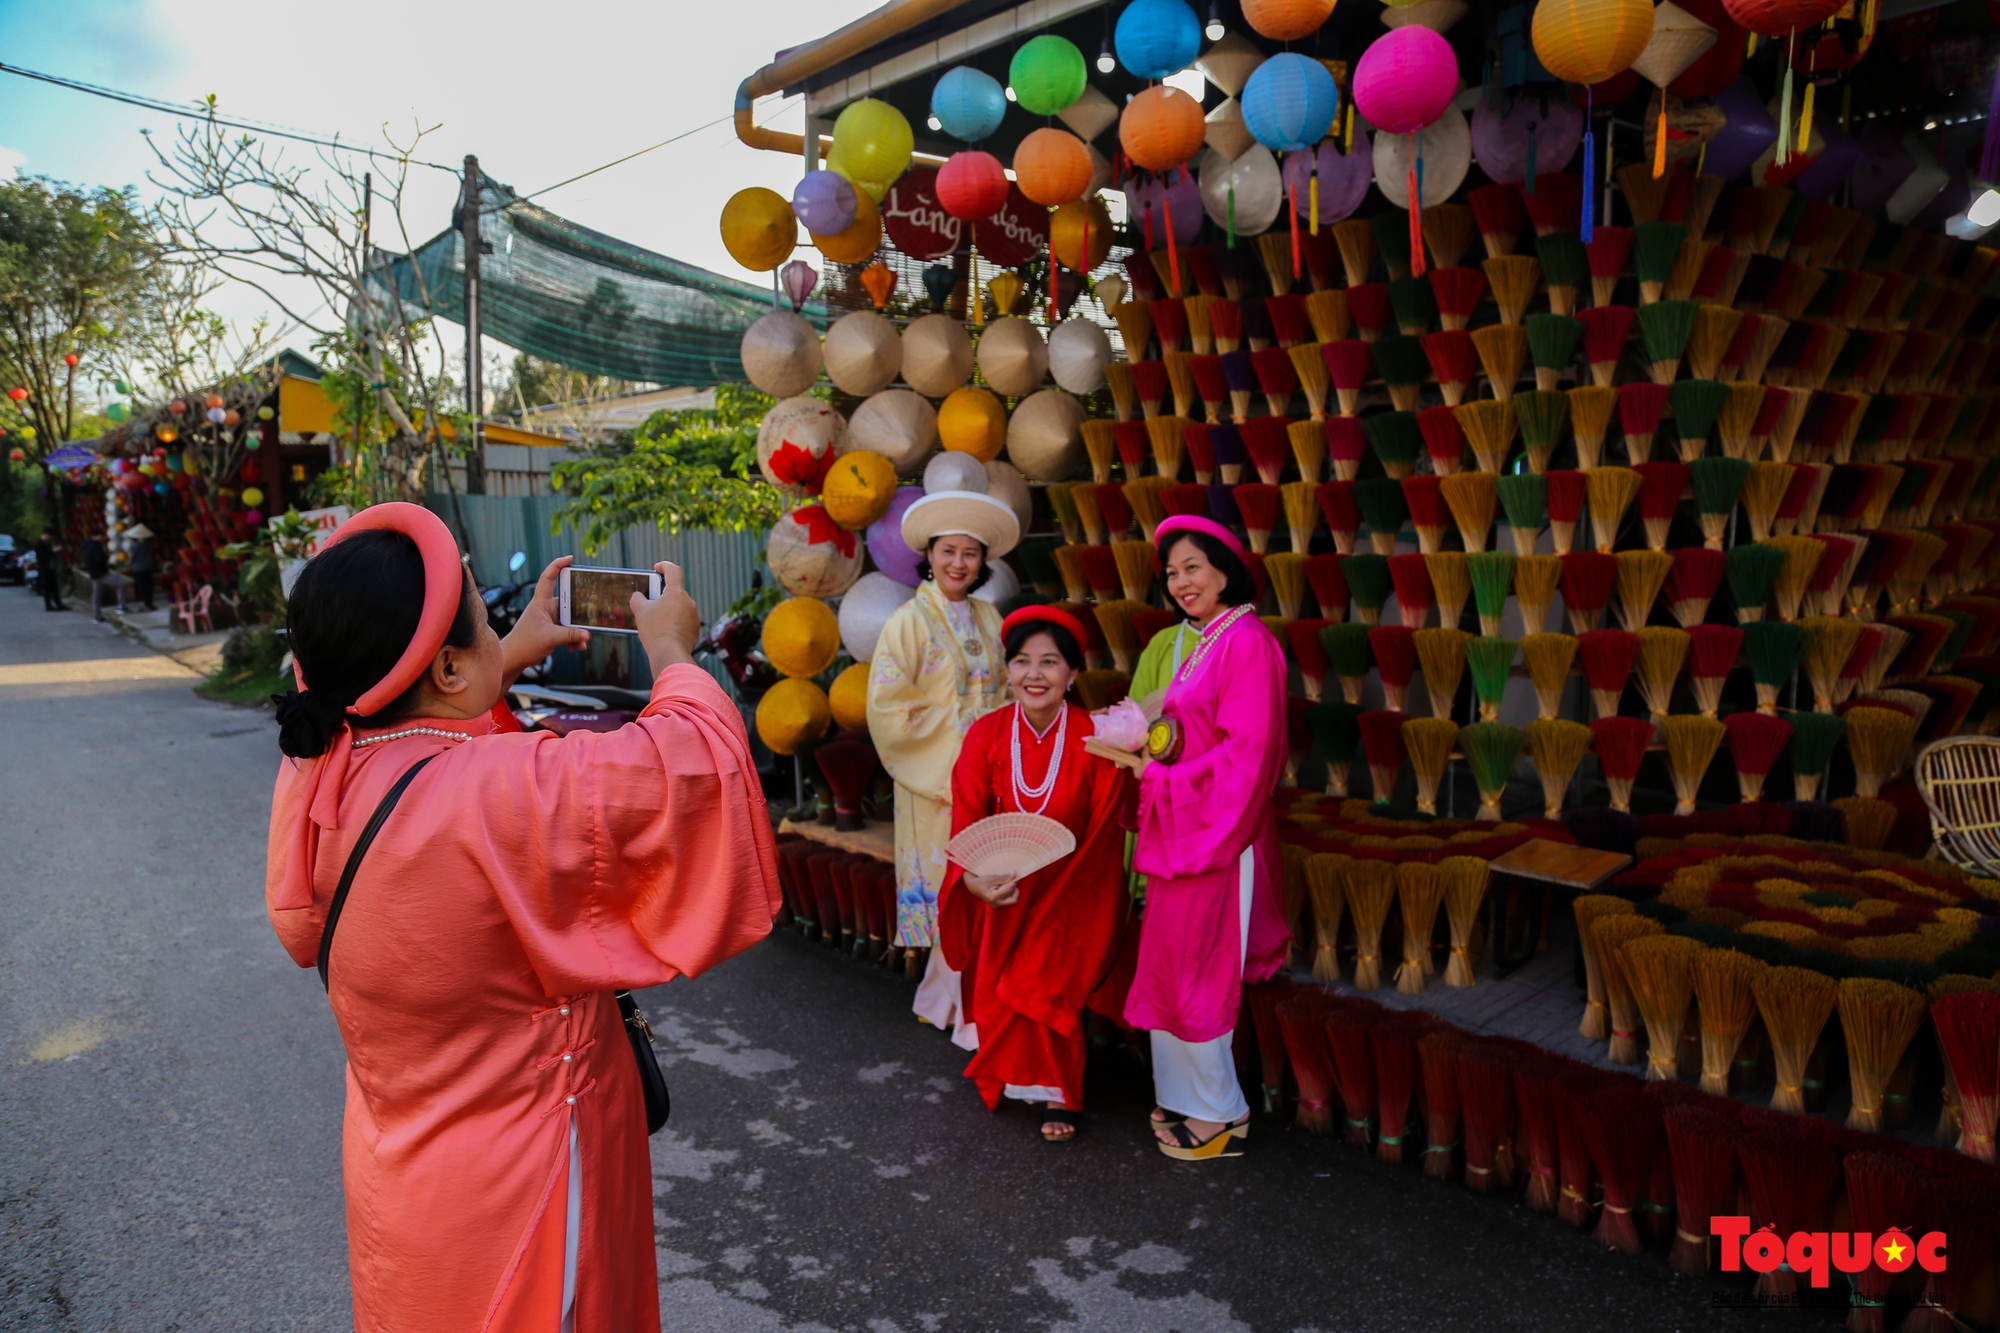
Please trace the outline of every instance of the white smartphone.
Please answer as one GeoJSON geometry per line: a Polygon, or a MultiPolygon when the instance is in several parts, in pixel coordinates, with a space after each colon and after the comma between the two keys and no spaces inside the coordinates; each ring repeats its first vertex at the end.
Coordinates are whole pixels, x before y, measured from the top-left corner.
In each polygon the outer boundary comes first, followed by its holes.
{"type": "Polygon", "coordinates": [[[571,565],[559,572],[559,621],[562,625],[581,627],[597,632],[636,633],[630,603],[631,594],[640,593],[650,599],[659,596],[662,578],[657,571],[590,567],[571,565]]]}

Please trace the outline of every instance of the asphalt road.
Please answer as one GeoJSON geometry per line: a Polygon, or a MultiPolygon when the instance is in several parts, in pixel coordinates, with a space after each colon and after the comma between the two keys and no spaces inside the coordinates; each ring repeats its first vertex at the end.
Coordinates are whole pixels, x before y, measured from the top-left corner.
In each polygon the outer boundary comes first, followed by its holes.
{"type": "MultiPolygon", "coordinates": [[[[1339,1333],[1346,1330],[1677,1330],[1750,1325],[1710,1308],[1707,1286],[1672,1274],[1659,1256],[1615,1257],[1552,1219],[1376,1162],[1336,1143],[1263,1129],[1245,1159],[1185,1166],[1153,1153],[1142,1120],[1151,1101],[1142,1075],[1116,1055],[1093,1067],[1085,1125],[1073,1145],[1044,1145],[1023,1108],[989,1116],[961,1074],[963,1055],[910,1016],[907,984],[784,935],[700,979],[647,994],[674,1094],[674,1119],[652,1150],[664,1327],[683,1333],[935,1333],[939,1330],[1074,1330],[1092,1333],[1339,1333]]],[[[201,702],[161,658],[10,588],[0,596],[0,1124],[0,1330],[339,1330],[350,1326],[338,1162],[342,1051],[313,975],[288,963],[265,922],[260,889],[275,731],[266,712],[201,702]]]]}

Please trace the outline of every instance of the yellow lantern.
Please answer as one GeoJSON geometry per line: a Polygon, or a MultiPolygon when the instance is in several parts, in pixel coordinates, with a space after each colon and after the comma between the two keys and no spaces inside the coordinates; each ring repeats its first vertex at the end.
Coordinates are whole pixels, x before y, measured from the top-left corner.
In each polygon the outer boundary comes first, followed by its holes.
{"type": "Polygon", "coordinates": [[[869,674],[869,664],[857,663],[847,668],[836,677],[828,693],[833,724],[843,730],[867,727],[867,694],[869,674]]]}
{"type": "Polygon", "coordinates": [[[793,597],[778,604],[765,618],[762,630],[762,648],[767,661],[784,676],[801,678],[816,676],[832,664],[840,645],[838,622],[833,610],[817,598],[793,597]]]}
{"type": "Polygon", "coordinates": [[[853,450],[839,457],[826,477],[820,499],[827,513],[842,527],[852,531],[865,529],[883,516],[893,498],[897,483],[895,466],[882,454],[864,448],[853,450]]]}
{"type": "Polygon", "coordinates": [[[841,232],[831,235],[811,233],[814,244],[828,261],[846,264],[859,264],[867,262],[881,246],[882,225],[879,207],[875,200],[864,192],[856,190],[857,206],[855,221],[841,232]]]}
{"type": "Polygon", "coordinates": [[[1655,10],[1651,0],[1541,0],[1534,12],[1531,30],[1534,52],[1551,74],[1566,82],[1595,86],[1624,72],[1644,50],[1652,34],[1655,10]]]}
{"type": "Polygon", "coordinates": [[[1050,248],[1057,261],[1070,270],[1093,270],[1108,258],[1113,239],[1112,222],[1107,208],[1099,197],[1094,196],[1087,199],[1070,202],[1055,209],[1050,220],[1050,248]],[[1089,252],[1086,263],[1083,251],[1087,235],[1089,252]]]}
{"type": "Polygon", "coordinates": [[[794,754],[799,746],[824,734],[831,720],[831,709],[827,693],[811,679],[791,678],[779,682],[766,691],[756,710],[755,721],[759,737],[774,753],[788,756],[794,754]]]}
{"type": "Polygon", "coordinates": [[[241,493],[241,499],[245,507],[254,509],[262,505],[265,497],[261,489],[253,486],[245,488],[241,493]]]}
{"type": "Polygon", "coordinates": [[[725,205],[720,222],[722,240],[732,257],[745,268],[755,271],[771,271],[784,263],[796,245],[797,224],[789,202],[774,191],[761,187],[749,187],[734,194],[725,205]]]}
{"type": "Polygon", "coordinates": [[[1003,269],[987,284],[987,289],[993,300],[997,315],[1005,316],[1011,314],[1024,286],[1021,278],[1013,270],[1003,269]]]}
{"type": "Polygon", "coordinates": [[[880,99],[862,98],[845,108],[835,122],[827,165],[879,203],[895,180],[908,168],[914,143],[911,127],[901,112],[880,99]]]}
{"type": "Polygon", "coordinates": [[[998,457],[1006,441],[1006,413],[1000,399],[989,390],[976,386],[965,386],[954,391],[943,401],[938,414],[938,430],[944,449],[970,454],[983,463],[998,457]]]}

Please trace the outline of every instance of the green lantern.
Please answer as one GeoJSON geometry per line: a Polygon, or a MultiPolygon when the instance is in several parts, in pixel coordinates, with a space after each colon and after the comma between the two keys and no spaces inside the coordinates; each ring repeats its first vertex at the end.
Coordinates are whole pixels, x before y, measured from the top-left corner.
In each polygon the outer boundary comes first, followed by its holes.
{"type": "Polygon", "coordinates": [[[275,415],[274,411],[269,405],[261,406],[257,409],[257,416],[260,421],[270,421],[275,415]]]}
{"type": "Polygon", "coordinates": [[[1054,115],[1069,107],[1082,95],[1086,85],[1086,65],[1082,54],[1072,42],[1058,35],[1045,33],[1030,40],[1015,53],[1009,68],[1009,81],[1020,107],[1034,115],[1054,115]]]}
{"type": "Polygon", "coordinates": [[[114,391],[120,394],[129,394],[131,391],[130,384],[121,380],[113,382],[114,391]]]}
{"type": "Polygon", "coordinates": [[[124,422],[129,416],[129,409],[126,404],[119,402],[113,402],[107,406],[104,413],[106,418],[114,422],[124,422]]]}

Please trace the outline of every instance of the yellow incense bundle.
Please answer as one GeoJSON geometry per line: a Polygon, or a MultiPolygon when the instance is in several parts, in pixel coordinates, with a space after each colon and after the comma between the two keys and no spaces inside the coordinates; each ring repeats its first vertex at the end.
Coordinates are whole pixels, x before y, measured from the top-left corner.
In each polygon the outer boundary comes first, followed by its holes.
{"type": "Polygon", "coordinates": [[[1618,399],[1617,391],[1611,387],[1588,385],[1570,389],[1567,393],[1570,425],[1575,439],[1579,468],[1585,470],[1596,469],[1600,464],[1604,442],[1618,399]]]}
{"type": "Polygon", "coordinates": [[[1807,536],[1771,537],[1762,544],[1785,551],[1786,560],[1779,570],[1773,588],[1781,620],[1789,623],[1799,619],[1802,600],[1814,574],[1827,549],[1825,545],[1807,536]]]}
{"type": "Polygon", "coordinates": [[[1846,1125],[1851,1129],[1879,1132],[1883,1129],[1884,1092],[1923,1022],[1928,1006],[1923,994],[1885,979],[1856,977],[1840,981],[1837,1002],[1847,1051],[1852,1105],[1846,1125]]]}
{"type": "Polygon", "coordinates": [[[1586,496],[1597,552],[1612,553],[1624,517],[1645,482],[1642,474],[1628,467],[1599,467],[1585,471],[1586,496]]]}
{"type": "Polygon", "coordinates": [[[1641,1060],[1638,1038],[1641,1021],[1624,950],[1631,941],[1644,936],[1665,933],[1662,924],[1650,918],[1633,914],[1598,918],[1593,927],[1610,1018],[1610,1036],[1607,1057],[1613,1064],[1635,1065],[1641,1060]]]}
{"type": "Polygon", "coordinates": [[[1471,594],[1470,569],[1464,552],[1439,551],[1425,555],[1426,572],[1431,582],[1434,602],[1439,612],[1440,626],[1456,628],[1462,619],[1464,607],[1471,594]]]}
{"type": "Polygon", "coordinates": [[[1312,536],[1323,516],[1318,500],[1318,484],[1315,479],[1286,483],[1281,488],[1281,497],[1290,533],[1293,551],[1302,555],[1308,552],[1312,536]]]}
{"type": "Polygon", "coordinates": [[[1272,290],[1279,295],[1289,294],[1294,281],[1289,238],[1280,232],[1268,232],[1255,238],[1256,247],[1272,290]]]}
{"type": "Polygon", "coordinates": [[[1690,232],[1684,239],[1676,253],[1665,283],[1642,283],[1642,302],[1648,304],[1661,299],[1689,299],[1715,246],[1700,239],[1690,232]]]}
{"type": "Polygon", "coordinates": [[[1346,860],[1341,867],[1341,880],[1349,917],[1353,924],[1356,941],[1356,964],[1353,984],[1357,990],[1367,991],[1380,988],[1381,933],[1396,894],[1396,865],[1390,861],[1355,858],[1346,860]]]}
{"type": "Polygon", "coordinates": [[[1461,987],[1474,984],[1472,941],[1480,907],[1491,880],[1490,863],[1481,857],[1452,856],[1437,863],[1446,876],[1444,906],[1451,940],[1450,955],[1443,978],[1447,986],[1461,987]]]}
{"type": "Polygon", "coordinates": [[[1567,791],[1584,754],[1589,751],[1592,736],[1590,729],[1581,723],[1550,718],[1531,722],[1525,728],[1532,762],[1542,783],[1546,816],[1553,819],[1561,816],[1567,791]]]}
{"type": "MultiPolygon", "coordinates": [[[[1529,354],[1529,345],[1526,329],[1516,322],[1485,326],[1471,331],[1471,337],[1494,398],[1503,403],[1511,399],[1529,354]]],[[[1462,413],[1469,404],[1458,408],[1462,413]]]]}
{"type": "Polygon", "coordinates": [[[1060,482],[1046,486],[1046,492],[1066,543],[1081,544],[1085,538],[1074,493],[1080,487],[1080,483],[1060,482]]]}
{"type": "Polygon", "coordinates": [[[1752,541],[1761,542],[1772,536],[1772,529],[1792,476],[1792,469],[1788,464],[1773,462],[1753,463],[1739,497],[1748,516],[1752,541]]]}
{"type": "Polygon", "coordinates": [[[1684,1023],[1693,992],[1695,958],[1703,949],[1696,940],[1662,933],[1631,939],[1623,945],[1623,962],[1629,984],[1648,1033],[1647,1081],[1675,1081],[1678,1076],[1678,1055],[1684,1023]]]}
{"type": "Polygon", "coordinates": [[[1341,289],[1329,289],[1310,294],[1305,299],[1306,314],[1314,333],[1315,342],[1322,343],[1341,341],[1352,336],[1353,323],[1346,292],[1341,289]]]}
{"type": "Polygon", "coordinates": [[[1192,295],[1184,298],[1182,303],[1192,352],[1198,355],[1207,355],[1213,353],[1212,314],[1214,303],[1217,298],[1203,295],[1192,295]]]}
{"type": "Polygon", "coordinates": [[[1088,711],[1100,711],[1111,706],[1119,699],[1128,696],[1131,677],[1127,674],[1113,669],[1098,669],[1082,670],[1074,680],[1080,704],[1088,711]]]}
{"type": "Polygon", "coordinates": [[[1704,380],[1719,380],[1721,364],[1742,319],[1742,313],[1733,308],[1716,305],[1703,305],[1696,312],[1685,355],[1693,378],[1704,380]]]}
{"type": "Polygon", "coordinates": [[[1299,381],[1299,388],[1306,398],[1311,419],[1317,423],[1325,417],[1327,393],[1330,386],[1330,374],[1317,343],[1300,343],[1288,348],[1288,355],[1299,381]]]}
{"type": "Polygon", "coordinates": [[[1489,288],[1504,324],[1515,326],[1521,325],[1527,308],[1540,284],[1541,272],[1539,260],[1532,256],[1505,255],[1487,258],[1482,266],[1487,278],[1489,288]]]}
{"type": "Polygon", "coordinates": [[[1455,418],[1475,454],[1478,471],[1497,475],[1503,472],[1518,429],[1518,420],[1511,404],[1503,399],[1470,402],[1453,409],[1455,418]]]}
{"type": "Polygon", "coordinates": [[[1476,234],[1476,219],[1472,209],[1464,204],[1448,203],[1423,208],[1421,212],[1421,228],[1424,241],[1430,247],[1436,267],[1448,268],[1457,266],[1476,234]]]}
{"type": "Polygon", "coordinates": [[[1341,256],[1349,287],[1366,284],[1376,259],[1377,252],[1373,229],[1366,220],[1349,218],[1332,227],[1334,240],[1341,256]]]}
{"type": "Polygon", "coordinates": [[[1814,710],[1823,713],[1834,712],[1835,694],[1839,687],[1840,673],[1858,641],[1862,630],[1861,623],[1850,618],[1826,615],[1805,617],[1800,623],[1806,634],[1806,645],[1802,663],[1814,694],[1814,710]]]}
{"type": "Polygon", "coordinates": [[[1753,992],[1770,1044],[1776,1068],[1776,1086],[1771,1103],[1773,1109],[1799,1114],[1805,1111],[1806,1066],[1823,1028],[1836,1007],[1840,985],[1831,977],[1799,967],[1773,966],[1753,981],[1753,992]]]}
{"type": "Polygon", "coordinates": [[[1112,544],[1113,555],[1118,569],[1120,586],[1125,598],[1142,606],[1148,602],[1155,576],[1156,550],[1150,543],[1141,541],[1120,541],[1112,544]]]}
{"type": "Polygon", "coordinates": [[[1688,655],[1692,637],[1679,627],[1641,627],[1635,631],[1638,643],[1635,673],[1641,695],[1648,707],[1657,727],[1669,713],[1673,688],[1688,655]]]}
{"type": "Polygon", "coordinates": [[[1449,718],[1454,710],[1452,706],[1464,673],[1468,645],[1474,636],[1455,627],[1438,627],[1417,630],[1413,636],[1415,648],[1424,677],[1434,718],[1449,718]]]}
{"type": "MultiPolygon", "coordinates": [[[[1140,405],[1133,373],[1129,363],[1114,361],[1106,364],[1104,368],[1107,389],[1113,400],[1115,419],[1120,422],[1132,420],[1139,410],[1140,405]]],[[[1109,480],[1107,475],[1099,480],[1109,480]]]]}
{"type": "Polygon", "coordinates": [[[1587,1000],[1578,1031],[1588,1040],[1597,1041],[1605,1039],[1609,1032],[1607,995],[1596,933],[1596,926],[1608,918],[1635,914],[1635,907],[1630,900],[1610,895],[1589,894],[1578,897],[1573,904],[1576,932],[1585,967],[1587,1000]]]}
{"type": "Polygon", "coordinates": [[[1694,715],[1676,715],[1663,719],[1660,728],[1666,747],[1670,776],[1677,796],[1676,815],[1693,815],[1696,810],[1696,797],[1701,781],[1727,733],[1727,729],[1720,720],[1694,715]]]}
{"type": "Polygon", "coordinates": [[[1483,470],[1475,472],[1461,472],[1440,478],[1440,490],[1451,511],[1467,552],[1484,552],[1494,519],[1498,500],[1494,473],[1483,470]]]}
{"type": "Polygon", "coordinates": [[[1577,651],[1577,640],[1570,634],[1534,632],[1520,640],[1520,647],[1537,700],[1539,717],[1545,721],[1559,717],[1562,695],[1567,686],[1577,651]]]}
{"type": "Polygon", "coordinates": [[[1139,522],[1146,542],[1151,543],[1158,525],[1166,517],[1161,492],[1175,483],[1170,477],[1148,476],[1129,481],[1121,488],[1135,518],[1139,522]]]}
{"type": "Polygon", "coordinates": [[[1406,720],[1401,727],[1402,739],[1416,777],[1418,811],[1424,814],[1435,815],[1437,795],[1460,727],[1446,716],[1406,720]]]}
{"type": "Polygon", "coordinates": [[[1545,630],[1548,612],[1561,580],[1562,564],[1560,557],[1552,555],[1518,556],[1514,569],[1514,593],[1522,614],[1524,634],[1530,636],[1540,634],[1545,630]]]}
{"type": "Polygon", "coordinates": [[[1177,482],[1185,457],[1185,427],[1193,423],[1183,410],[1180,415],[1154,417],[1146,421],[1148,439],[1159,476],[1177,482]]]}
{"type": "MultiPolygon", "coordinates": [[[[1715,425],[1721,437],[1725,456],[1755,463],[1761,450],[1759,442],[1752,432],[1764,400],[1765,386],[1753,383],[1731,382],[1729,395],[1717,413],[1715,425]]],[[[1748,486],[1746,482],[1746,507],[1748,486]]]]}
{"type": "Polygon", "coordinates": [[[1129,360],[1143,359],[1146,348],[1152,337],[1152,321],[1148,302],[1127,300],[1112,308],[1110,312],[1121,333],[1121,338],[1129,360]]]}
{"type": "Polygon", "coordinates": [[[1845,737],[1856,771],[1856,795],[1870,799],[1878,797],[1881,787],[1900,768],[1917,720],[1891,708],[1862,706],[1850,709],[1845,716],[1846,726],[1845,737]]]}
{"type": "Polygon", "coordinates": [[[1396,974],[1397,991],[1406,994],[1422,993],[1426,975],[1435,971],[1430,954],[1436,916],[1445,894],[1448,878],[1439,866],[1417,862],[1405,862],[1397,866],[1397,881],[1403,928],[1403,961],[1396,974]]]}
{"type": "Polygon", "coordinates": [[[1287,428],[1287,437],[1303,481],[1316,484],[1322,481],[1328,454],[1328,446],[1322,422],[1313,420],[1292,422],[1287,428]]]}
{"type": "Polygon", "coordinates": [[[1298,619],[1302,613],[1308,586],[1303,565],[1308,557],[1298,552],[1269,553],[1264,559],[1264,565],[1279,606],[1281,617],[1287,620],[1298,619]]]}
{"type": "Polygon", "coordinates": [[[1311,967],[1313,979],[1329,985],[1339,980],[1340,972],[1336,947],[1341,919],[1345,910],[1344,869],[1350,858],[1332,853],[1313,853],[1307,857],[1305,869],[1309,895],[1313,913],[1315,946],[1311,967]]]}
{"type": "Polygon", "coordinates": [[[1177,417],[1185,418],[1191,416],[1198,398],[1191,365],[1195,353],[1185,350],[1169,350],[1162,353],[1162,357],[1175,403],[1174,412],[1177,417]]]}
{"type": "Polygon", "coordinates": [[[1145,646],[1139,639],[1136,617],[1147,608],[1143,600],[1115,599],[1096,603],[1094,616],[1113,660],[1114,669],[1129,676],[1135,670],[1139,656],[1145,646]]]}
{"type": "Polygon", "coordinates": [[[1616,586],[1619,619],[1624,629],[1636,633],[1644,628],[1662,588],[1674,565],[1674,557],[1665,551],[1649,550],[1616,552],[1617,569],[1616,586]]]}
{"type": "Polygon", "coordinates": [[[1112,481],[1112,469],[1118,462],[1114,422],[1100,419],[1083,421],[1081,429],[1086,449],[1091,461],[1094,482],[1101,484],[1112,481]]]}
{"type": "Polygon", "coordinates": [[[1756,1015],[1753,983],[1768,965],[1748,955],[1730,949],[1705,949],[1695,958],[1694,985],[1702,1043],[1701,1090],[1715,1096],[1728,1096],[1731,1071],[1736,1054],[1756,1015]]]}
{"type": "Polygon", "coordinates": [[[1091,589],[1084,569],[1082,553],[1084,548],[1078,545],[1066,544],[1055,548],[1051,553],[1062,581],[1067,599],[1072,602],[1081,603],[1090,601],[1091,589]]]}

